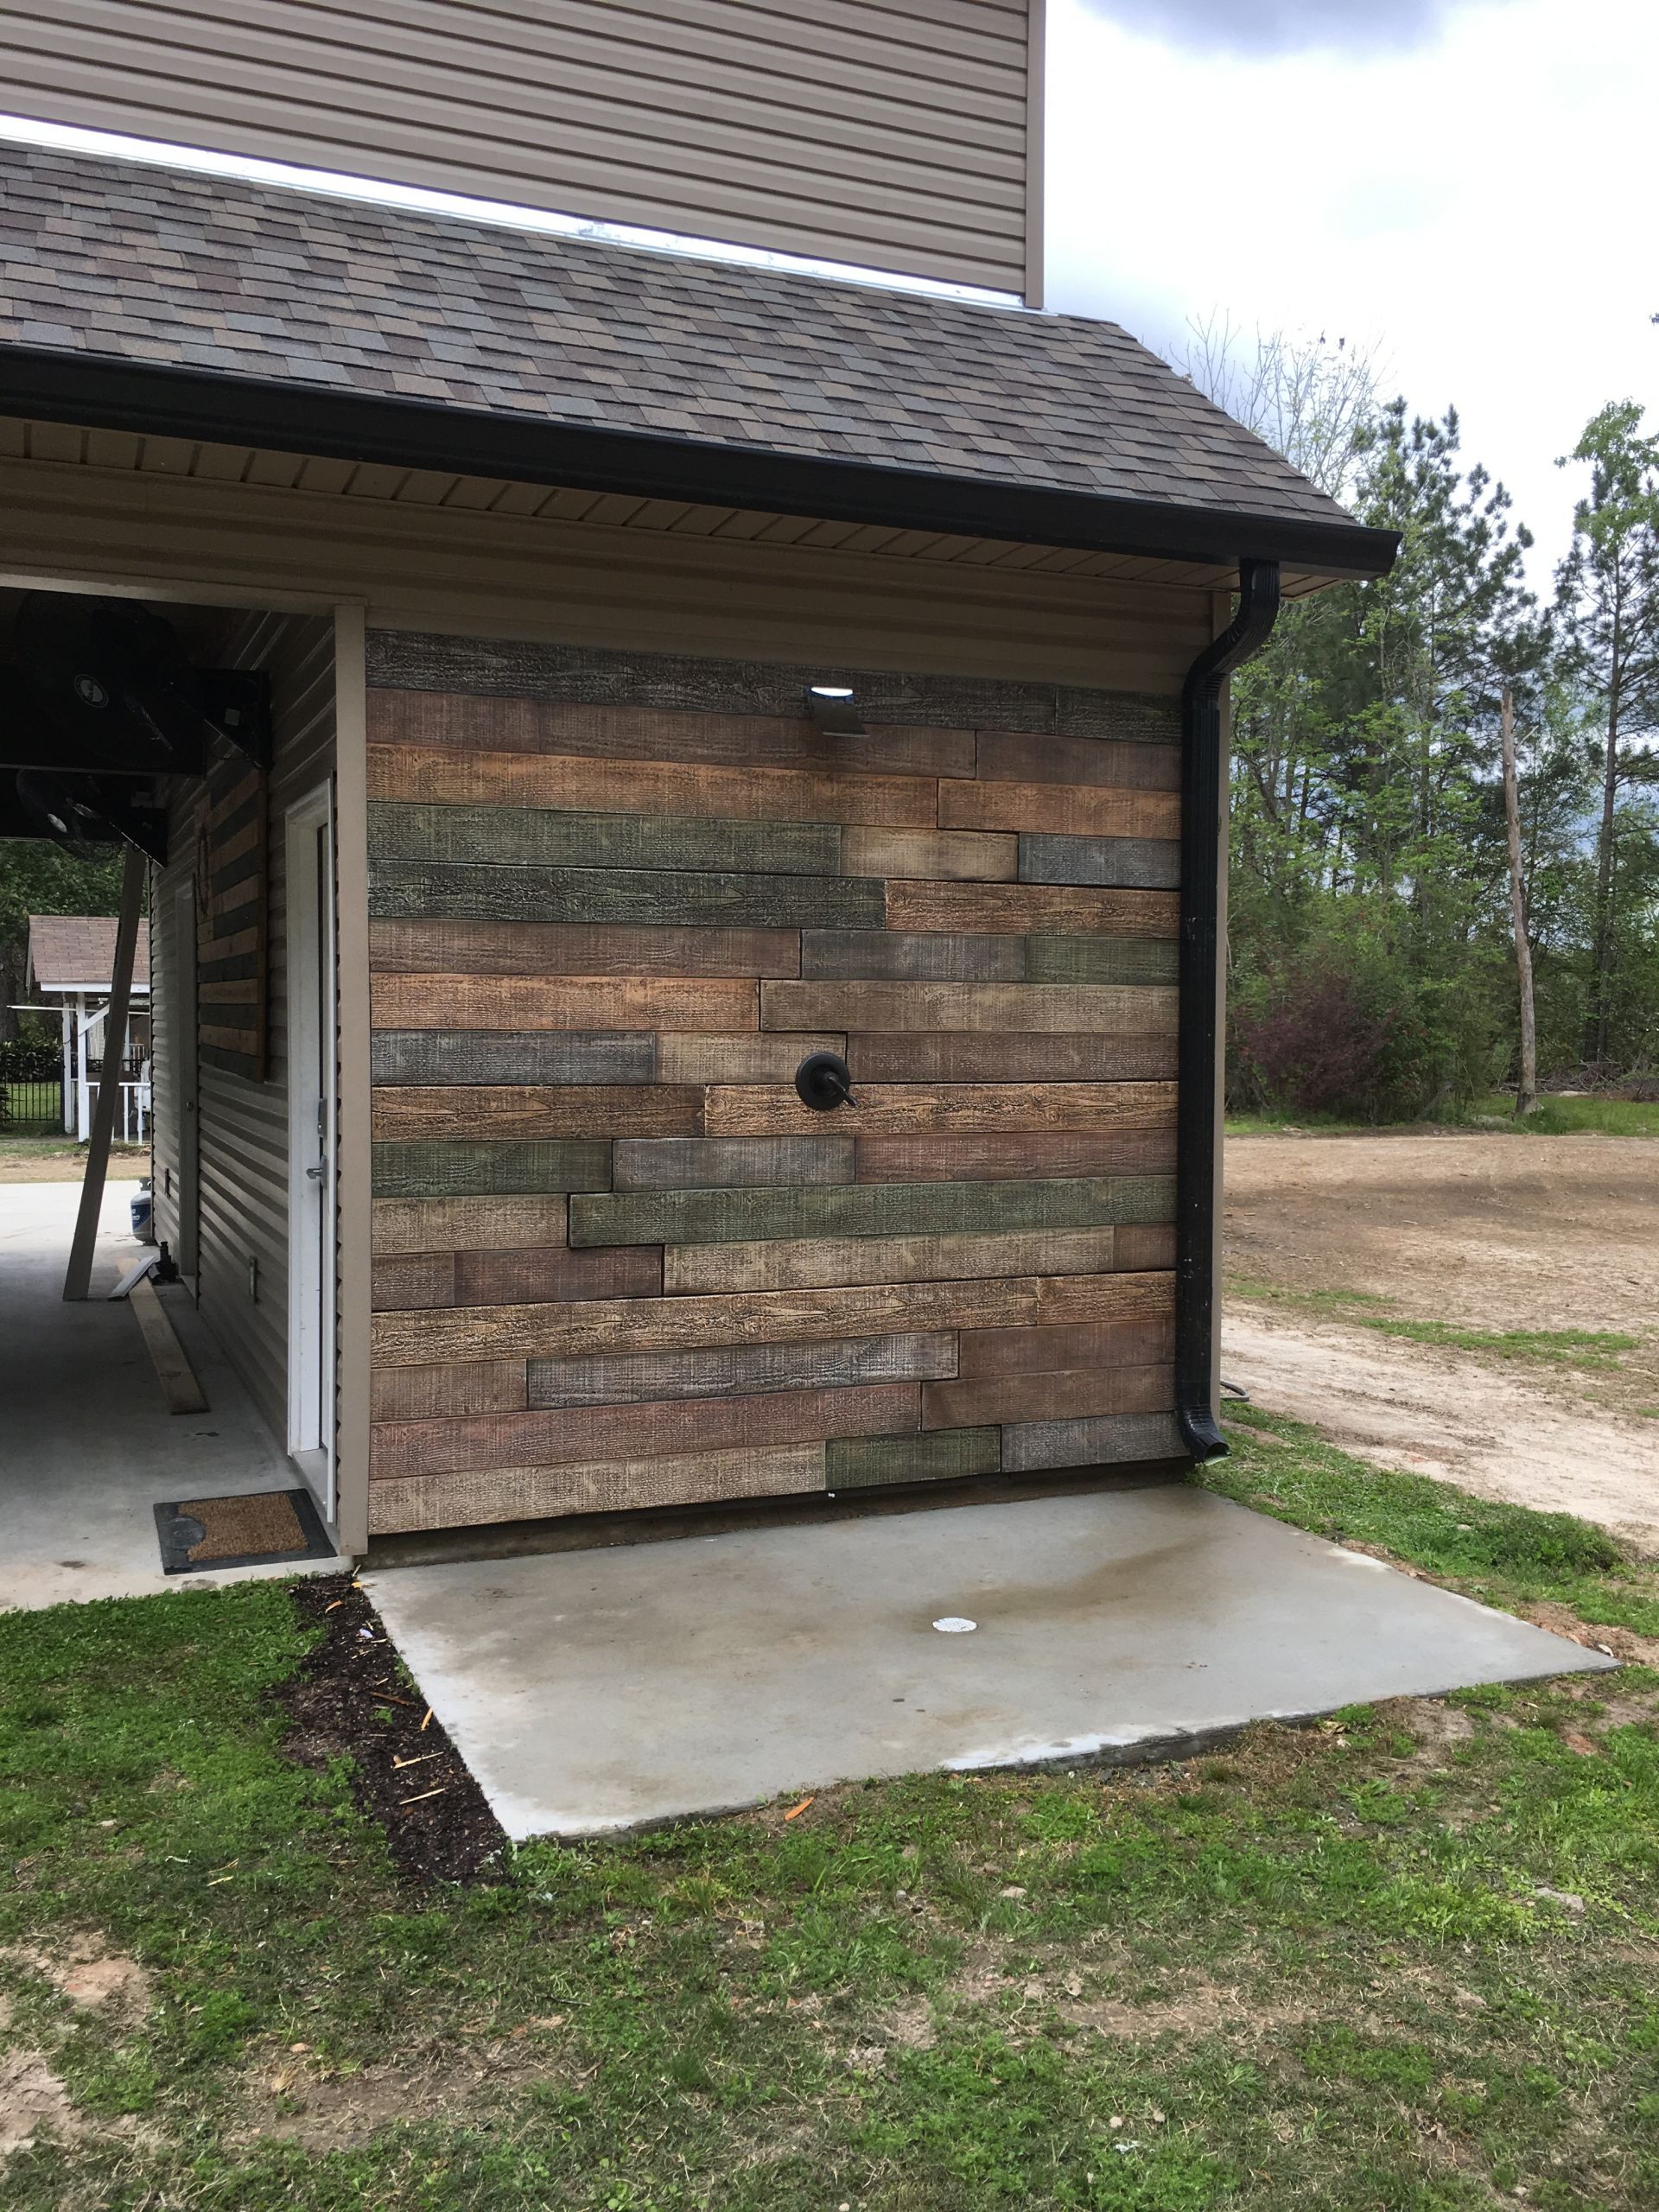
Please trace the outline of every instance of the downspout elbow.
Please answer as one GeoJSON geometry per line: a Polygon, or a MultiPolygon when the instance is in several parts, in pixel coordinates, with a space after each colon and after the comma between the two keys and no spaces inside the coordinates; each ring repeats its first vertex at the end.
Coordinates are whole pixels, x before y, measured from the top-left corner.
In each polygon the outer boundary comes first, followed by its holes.
{"type": "Polygon", "coordinates": [[[1216,1220],[1218,1170],[1220,1054],[1223,1049],[1220,983],[1221,909],[1220,866],[1226,797],[1221,693],[1227,676],[1260,649],[1272,632],[1281,605],[1281,573],[1277,561],[1243,559],[1236,613],[1229,627],[1197,657],[1186,676],[1182,701],[1182,868],[1179,920],[1175,1358],[1176,1416],[1182,1439],[1196,1462],[1224,1456],[1227,1448],[1217,1419],[1215,1328],[1217,1317],[1216,1220]]]}

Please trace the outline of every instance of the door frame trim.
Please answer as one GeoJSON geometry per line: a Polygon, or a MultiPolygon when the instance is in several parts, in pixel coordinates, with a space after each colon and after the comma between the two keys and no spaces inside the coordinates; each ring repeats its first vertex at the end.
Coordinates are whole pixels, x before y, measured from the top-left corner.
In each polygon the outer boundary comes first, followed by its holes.
{"type": "Polygon", "coordinates": [[[337,1511],[338,1413],[338,1205],[339,1101],[338,873],[333,779],[315,787],[284,810],[287,902],[289,1216],[288,1317],[288,1451],[308,1474],[321,1476],[321,1504],[331,1524],[337,1511]],[[321,1052],[320,1095],[325,1105],[327,1215],[320,1249],[321,1279],[311,1281],[303,1259],[311,1248],[305,1208],[315,1202],[308,1171],[318,1159],[306,1039],[332,1038],[334,1048],[321,1052]],[[327,831],[329,875],[326,887],[318,883],[317,832],[327,831]],[[318,1369],[315,1399],[310,1389],[309,1345],[314,1331],[318,1369]],[[304,917],[321,915],[326,938],[321,946],[304,917]],[[334,978],[327,1007],[321,1003],[321,978],[326,973],[334,978]],[[323,1408],[334,1408],[334,1421],[324,1419],[323,1408]]]}

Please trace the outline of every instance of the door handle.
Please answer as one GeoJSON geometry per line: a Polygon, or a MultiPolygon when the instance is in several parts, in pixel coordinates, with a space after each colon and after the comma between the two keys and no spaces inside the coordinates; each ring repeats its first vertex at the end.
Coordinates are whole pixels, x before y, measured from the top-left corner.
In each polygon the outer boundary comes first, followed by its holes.
{"type": "Polygon", "coordinates": [[[305,1172],[308,1179],[319,1182],[327,1181],[328,1175],[328,1168],[327,1163],[319,1163],[307,1168],[305,1172]]]}

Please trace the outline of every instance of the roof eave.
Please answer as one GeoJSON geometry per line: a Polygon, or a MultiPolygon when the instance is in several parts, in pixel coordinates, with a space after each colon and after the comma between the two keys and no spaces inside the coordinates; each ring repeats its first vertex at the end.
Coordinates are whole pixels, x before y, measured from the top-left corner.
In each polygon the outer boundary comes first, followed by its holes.
{"type": "Polygon", "coordinates": [[[1174,561],[1231,564],[1243,558],[1272,560],[1334,579],[1377,577],[1391,568],[1400,541],[1395,531],[973,478],[598,426],[575,425],[510,412],[54,348],[0,344],[0,413],[158,435],[264,447],[327,457],[944,533],[990,537],[1174,561]]]}

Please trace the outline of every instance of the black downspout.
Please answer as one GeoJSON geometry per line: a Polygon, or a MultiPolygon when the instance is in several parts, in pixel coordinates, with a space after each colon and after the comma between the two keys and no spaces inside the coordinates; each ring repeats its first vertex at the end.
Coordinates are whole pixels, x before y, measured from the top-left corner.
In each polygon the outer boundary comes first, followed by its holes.
{"type": "Polygon", "coordinates": [[[1237,612],[1230,626],[1194,660],[1185,683],[1182,707],[1182,875],[1180,918],[1176,1269],[1176,1409],[1182,1438],[1195,1460],[1205,1462],[1227,1452],[1214,1411],[1215,1228],[1218,1053],[1219,861],[1226,797],[1223,767],[1221,694],[1225,677],[1257,651],[1272,632],[1281,602],[1280,566],[1277,561],[1243,559],[1237,612]]]}

